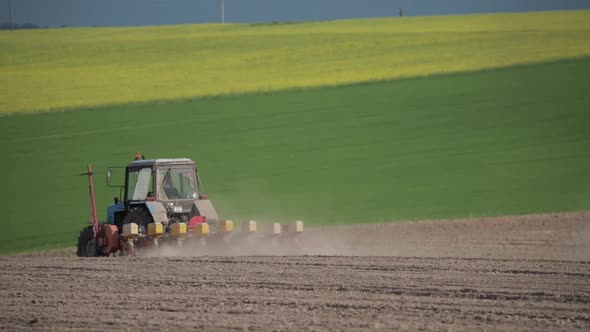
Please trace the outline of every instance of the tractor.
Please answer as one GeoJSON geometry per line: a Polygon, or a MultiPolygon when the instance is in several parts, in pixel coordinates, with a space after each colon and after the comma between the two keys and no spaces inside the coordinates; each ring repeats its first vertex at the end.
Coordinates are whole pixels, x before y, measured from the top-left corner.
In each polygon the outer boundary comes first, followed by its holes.
{"type": "MultiPolygon", "coordinates": [[[[167,245],[204,252],[203,247],[222,248],[233,242],[244,243],[243,239],[255,236],[257,229],[256,222],[252,220],[243,223],[239,234],[235,234],[233,221],[220,219],[208,196],[204,193],[195,162],[187,158],[169,159],[145,159],[142,154],[137,153],[135,159],[125,167],[125,179],[123,185],[112,185],[113,167],[107,169],[106,176],[107,186],[119,188],[119,196],[114,198],[114,202],[107,207],[107,222],[99,222],[97,216],[94,190],[92,165],[88,164],[88,172],[81,174],[88,176],[90,197],[91,225],[84,228],[80,233],[77,245],[77,256],[88,257],[118,255],[137,255],[148,249],[152,249],[167,245]]],[[[274,244],[281,242],[296,243],[297,236],[303,232],[303,222],[297,221],[291,225],[269,224],[267,238],[274,244]]]]}

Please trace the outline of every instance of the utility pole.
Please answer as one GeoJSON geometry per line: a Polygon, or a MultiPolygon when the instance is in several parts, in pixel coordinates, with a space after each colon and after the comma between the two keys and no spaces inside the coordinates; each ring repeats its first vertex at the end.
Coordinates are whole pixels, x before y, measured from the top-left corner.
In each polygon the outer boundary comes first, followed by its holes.
{"type": "Polygon", "coordinates": [[[220,0],[221,12],[221,22],[223,25],[225,21],[224,14],[224,0],[220,0]]]}
{"type": "Polygon", "coordinates": [[[9,0],[9,9],[10,23],[10,27],[12,33],[14,25],[13,22],[13,17],[12,4],[12,0],[9,0]]]}

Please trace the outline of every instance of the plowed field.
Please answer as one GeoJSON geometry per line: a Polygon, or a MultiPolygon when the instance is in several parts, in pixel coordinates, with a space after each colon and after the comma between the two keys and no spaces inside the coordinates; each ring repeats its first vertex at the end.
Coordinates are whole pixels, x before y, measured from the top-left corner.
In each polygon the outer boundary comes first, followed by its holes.
{"type": "Polygon", "coordinates": [[[590,330],[590,212],[550,215],[341,227],[309,230],[303,242],[309,255],[291,256],[207,256],[79,259],[58,252],[58,258],[41,255],[24,255],[0,258],[0,328],[8,330],[181,330],[190,329],[213,330],[344,330],[386,329],[433,330],[590,330]],[[327,256],[340,251],[346,256],[327,256]]]}

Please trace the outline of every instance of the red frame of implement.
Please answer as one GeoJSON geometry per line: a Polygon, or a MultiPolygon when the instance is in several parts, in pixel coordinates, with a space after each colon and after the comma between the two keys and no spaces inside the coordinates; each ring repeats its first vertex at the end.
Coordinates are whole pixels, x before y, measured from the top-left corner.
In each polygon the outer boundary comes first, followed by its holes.
{"type": "Polygon", "coordinates": [[[82,175],[88,175],[89,181],[90,208],[90,210],[92,218],[92,223],[94,232],[94,236],[95,242],[97,238],[99,233],[99,225],[96,210],[96,206],[94,190],[93,179],[93,173],[91,164],[88,164],[88,172],[82,175]]]}

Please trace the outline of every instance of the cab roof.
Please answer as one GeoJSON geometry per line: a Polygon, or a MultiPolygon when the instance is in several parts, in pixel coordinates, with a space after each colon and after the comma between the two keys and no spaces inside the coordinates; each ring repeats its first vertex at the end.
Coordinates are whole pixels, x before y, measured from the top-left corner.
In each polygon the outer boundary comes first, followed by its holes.
{"type": "Polygon", "coordinates": [[[135,160],[129,163],[127,166],[128,167],[163,166],[186,165],[195,165],[195,162],[190,159],[186,158],[177,158],[175,159],[147,159],[135,160]]]}

